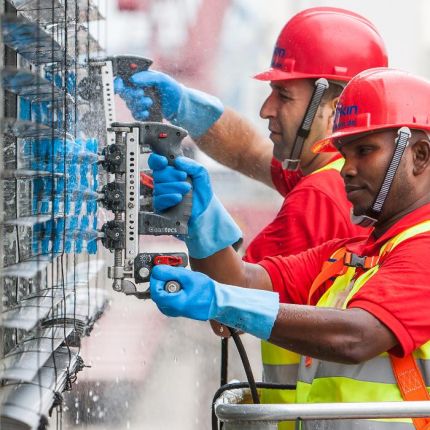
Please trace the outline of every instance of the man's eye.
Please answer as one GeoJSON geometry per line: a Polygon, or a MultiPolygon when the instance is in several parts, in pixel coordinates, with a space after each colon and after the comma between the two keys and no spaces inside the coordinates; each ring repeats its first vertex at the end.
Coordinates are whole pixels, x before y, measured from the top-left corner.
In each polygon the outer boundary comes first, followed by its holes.
{"type": "Polygon", "coordinates": [[[291,101],[295,100],[291,97],[285,94],[281,93],[280,92],[279,96],[282,100],[291,101]]]}
{"type": "Polygon", "coordinates": [[[372,152],[373,150],[373,148],[369,146],[359,146],[361,147],[357,148],[359,154],[362,155],[366,155],[372,152]]]}

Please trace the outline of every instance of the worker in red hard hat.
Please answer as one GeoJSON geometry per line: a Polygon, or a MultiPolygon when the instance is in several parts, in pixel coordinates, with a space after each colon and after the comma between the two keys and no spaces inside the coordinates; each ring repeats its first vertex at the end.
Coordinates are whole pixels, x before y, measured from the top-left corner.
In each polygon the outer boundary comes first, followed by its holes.
{"type": "MultiPolygon", "coordinates": [[[[150,163],[154,170],[156,205],[168,207],[172,194],[185,179],[176,180],[178,171],[186,172],[192,179],[193,203],[188,236],[184,238],[190,254],[193,271],[167,266],[157,266],[151,276],[151,297],[164,314],[203,320],[211,319],[244,331],[301,355],[297,386],[297,402],[302,403],[415,401],[430,400],[430,320],[429,267],[430,228],[430,82],[406,72],[385,68],[366,70],[351,80],[342,93],[337,107],[333,134],[313,145],[317,153],[340,151],[345,160],[341,173],[348,199],[352,204],[355,222],[374,225],[368,236],[345,239],[334,239],[296,255],[267,257],[257,264],[244,263],[230,245],[242,234],[232,219],[213,195],[207,171],[194,161],[181,157],[175,161],[176,170],[168,166],[167,158],[151,154],[150,163]],[[165,282],[174,280],[183,288],[174,294],[165,290],[165,282]],[[216,281],[203,273],[218,275],[216,281]],[[208,234],[213,226],[218,234],[208,234]]],[[[360,420],[302,421],[302,430],[328,429],[333,430],[422,430],[430,428],[430,418],[386,418],[379,416],[374,419],[360,420]]]]}
{"type": "MultiPolygon", "coordinates": [[[[161,98],[163,116],[174,124],[184,127],[203,151],[221,163],[274,188],[284,196],[284,202],[276,218],[254,238],[245,253],[244,260],[253,264],[268,256],[296,254],[333,238],[345,238],[357,235],[365,230],[350,223],[350,204],[347,200],[339,172],[344,162],[339,154],[312,154],[311,145],[328,135],[332,127],[337,100],[345,84],[357,73],[368,68],[388,65],[386,51],[380,35],[370,21],[355,13],[338,8],[318,7],[305,10],[290,19],[281,31],[275,46],[270,69],[257,75],[256,79],[270,82],[271,92],[261,109],[260,115],[268,121],[270,140],[261,135],[251,123],[210,95],[185,87],[163,73],[148,71],[135,74],[131,79],[137,89],[126,87],[121,79],[116,79],[116,90],[126,101],[136,120],[146,120],[152,100],[145,95],[145,88],[156,87],[161,98]]],[[[262,354],[265,381],[295,385],[297,378],[299,356],[288,351],[262,342],[262,354]]],[[[293,400],[295,393],[284,390],[263,391],[262,400],[267,403],[280,403],[293,400]]]]}
{"type": "Polygon", "coordinates": [[[325,164],[321,156],[311,153],[309,143],[331,131],[331,116],[335,108],[335,101],[346,82],[363,70],[374,67],[387,66],[387,58],[383,42],[375,27],[367,20],[359,15],[345,10],[323,7],[305,10],[293,17],[285,26],[278,37],[273,54],[271,68],[255,76],[256,80],[271,81],[272,92],[263,105],[260,115],[269,121],[269,128],[274,145],[273,156],[284,164],[286,170],[296,170],[300,163],[303,172],[311,172],[325,164]]]}

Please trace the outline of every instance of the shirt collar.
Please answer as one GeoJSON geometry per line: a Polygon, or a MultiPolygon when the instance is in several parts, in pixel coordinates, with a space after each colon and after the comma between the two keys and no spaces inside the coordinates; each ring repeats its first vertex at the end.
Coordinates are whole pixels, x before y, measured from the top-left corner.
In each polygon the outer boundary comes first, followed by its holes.
{"type": "Polygon", "coordinates": [[[386,242],[400,233],[413,226],[422,222],[430,219],[430,203],[424,205],[404,216],[386,231],[383,235],[376,239],[373,234],[373,231],[366,239],[359,241],[355,240],[351,243],[347,245],[348,250],[359,255],[374,255],[378,253],[380,249],[386,242]]]}

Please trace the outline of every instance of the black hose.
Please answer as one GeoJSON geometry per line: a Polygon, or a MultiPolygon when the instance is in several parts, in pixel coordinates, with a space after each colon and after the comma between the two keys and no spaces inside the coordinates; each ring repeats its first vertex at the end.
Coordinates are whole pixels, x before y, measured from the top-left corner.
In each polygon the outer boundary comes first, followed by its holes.
{"type": "Polygon", "coordinates": [[[255,383],[255,381],[246,351],[240,338],[239,331],[235,329],[229,327],[230,332],[233,339],[235,343],[240,357],[242,362],[249,385],[253,402],[255,405],[260,403],[259,397],[255,383]]]}
{"type": "MultiPolygon", "coordinates": [[[[228,380],[228,358],[229,338],[227,337],[221,339],[221,363],[220,382],[220,386],[227,384],[228,380]]],[[[220,430],[224,429],[223,428],[223,422],[221,422],[220,425],[220,430]]]]}
{"type": "Polygon", "coordinates": [[[228,376],[228,340],[230,340],[226,337],[221,339],[221,365],[220,382],[220,386],[227,384],[228,376]]]}
{"type": "MultiPolygon", "coordinates": [[[[245,382],[234,383],[226,384],[220,387],[216,392],[213,398],[211,412],[211,416],[212,430],[218,430],[218,419],[215,413],[215,404],[218,398],[226,391],[235,389],[239,389],[250,388],[249,383],[245,382]]],[[[293,390],[296,389],[296,385],[274,383],[254,382],[256,388],[267,389],[293,390]]]]}

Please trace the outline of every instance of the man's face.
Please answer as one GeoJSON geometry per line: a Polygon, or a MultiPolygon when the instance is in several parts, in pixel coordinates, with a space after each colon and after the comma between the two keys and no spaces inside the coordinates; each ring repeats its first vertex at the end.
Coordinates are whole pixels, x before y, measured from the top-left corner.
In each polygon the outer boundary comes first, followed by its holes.
{"type": "MultiPolygon", "coordinates": [[[[358,216],[368,214],[379,191],[393,155],[397,132],[392,130],[379,132],[360,137],[341,146],[340,151],[346,160],[341,172],[344,181],[348,200],[352,203],[354,215],[358,216]]],[[[386,201],[381,215],[378,220],[382,221],[391,217],[405,209],[415,197],[411,171],[407,166],[411,163],[411,156],[409,148],[407,148],[402,159],[386,201]]]]}
{"type": "MultiPolygon", "coordinates": [[[[298,80],[276,81],[271,81],[271,87],[272,91],[262,106],[260,113],[261,117],[269,120],[270,138],[274,144],[273,155],[277,160],[282,161],[290,157],[292,148],[296,138],[297,132],[302,122],[314,90],[314,86],[312,80],[308,79],[296,79],[298,80]]],[[[316,115],[309,135],[305,142],[301,158],[302,165],[306,163],[316,156],[309,150],[314,142],[325,137],[331,131],[329,126],[327,126],[327,115],[331,116],[332,108],[327,109],[325,106],[321,106],[316,115]]]]}

